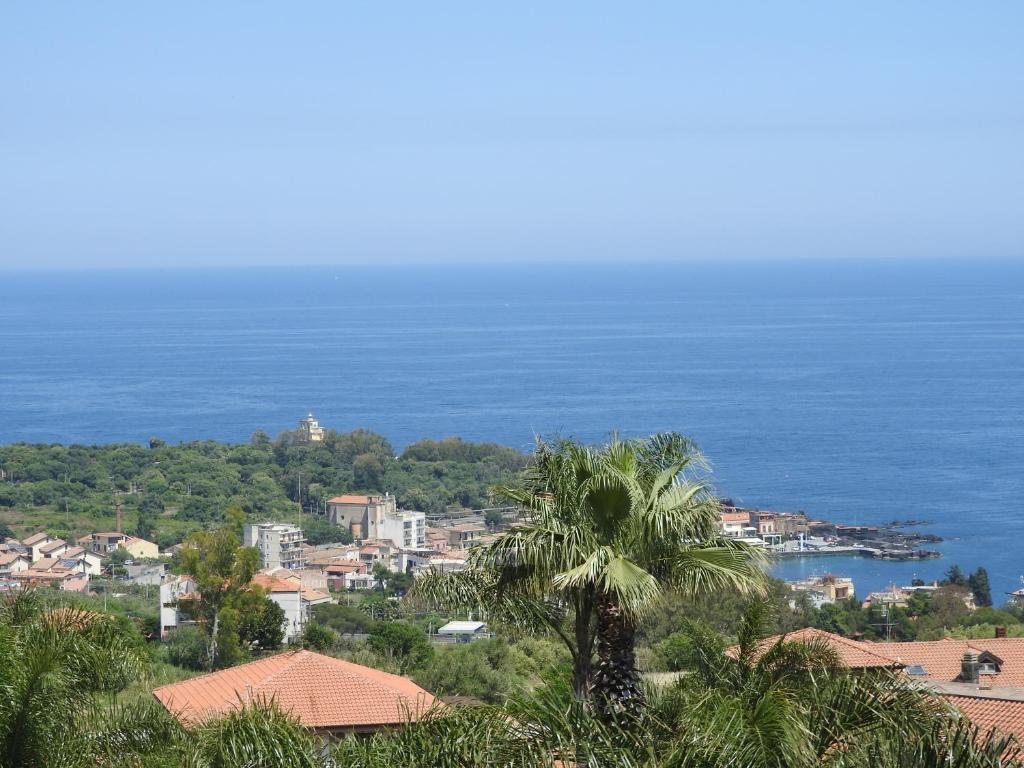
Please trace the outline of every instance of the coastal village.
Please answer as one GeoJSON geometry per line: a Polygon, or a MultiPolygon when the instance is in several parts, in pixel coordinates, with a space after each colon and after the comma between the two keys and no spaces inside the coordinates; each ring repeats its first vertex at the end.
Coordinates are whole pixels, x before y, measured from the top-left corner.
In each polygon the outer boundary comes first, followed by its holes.
{"type": "MultiPolygon", "coordinates": [[[[407,678],[312,650],[303,644],[318,607],[345,603],[350,596],[378,592],[397,573],[413,578],[464,571],[472,548],[489,546],[521,520],[518,507],[449,510],[440,515],[402,508],[394,494],[344,493],[327,498],[317,514],[351,541],[310,545],[300,524],[270,519],[244,523],[240,545],[256,550],[259,567],[249,584],[282,610],[285,652],[262,656],[243,664],[155,688],[153,698],[187,728],[265,696],[281,704],[300,723],[327,743],[351,734],[369,735],[450,705],[407,678]]],[[[123,532],[118,505],[115,530],[91,532],[67,542],[44,531],[0,542],[0,594],[37,589],[88,595],[97,579],[104,581],[104,595],[117,596],[118,585],[144,587],[159,607],[159,629],[151,642],[166,643],[198,621],[190,607],[203,596],[195,578],[170,567],[188,541],[161,550],[156,543],[123,532]]],[[[810,628],[762,641],[763,650],[782,640],[830,647],[842,665],[857,671],[887,669],[945,699],[978,726],[1024,737],[1024,637],[1010,637],[998,626],[990,638],[900,642],[873,642],[810,628]]],[[[868,557],[932,557],[933,553],[916,548],[921,540],[896,529],[843,525],[809,519],[805,514],[741,508],[728,502],[719,508],[718,534],[781,557],[856,554],[868,557]]],[[[865,608],[906,607],[915,594],[931,594],[939,584],[897,586],[859,598],[851,578],[827,574],[787,584],[794,607],[800,601],[814,608],[860,599],[865,608]]],[[[435,626],[428,640],[437,645],[468,643],[493,637],[484,615],[466,615],[435,626]]],[[[325,431],[311,414],[300,422],[298,433],[308,444],[323,441],[325,431]]],[[[651,674],[650,684],[663,685],[679,676],[651,674]]],[[[965,591],[963,607],[972,612],[977,606],[965,591]]]]}

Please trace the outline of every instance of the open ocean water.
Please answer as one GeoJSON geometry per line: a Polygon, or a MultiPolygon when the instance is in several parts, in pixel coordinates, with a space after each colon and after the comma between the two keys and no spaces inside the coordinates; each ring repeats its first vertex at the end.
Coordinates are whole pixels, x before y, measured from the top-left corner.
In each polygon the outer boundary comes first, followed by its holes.
{"type": "Polygon", "coordinates": [[[714,464],[717,487],[741,503],[864,525],[909,518],[931,521],[927,529],[946,538],[940,561],[893,563],[838,557],[783,562],[776,573],[787,578],[829,571],[854,577],[859,594],[913,578],[937,578],[952,564],[988,567],[996,602],[1022,582],[1024,556],[1024,262],[858,262],[695,265],[327,268],[183,271],[0,272],[0,442],[142,442],[155,435],[171,442],[207,438],[243,442],[257,428],[275,435],[312,410],[325,426],[346,430],[363,427],[384,433],[397,448],[421,437],[460,436],[528,449],[536,432],[598,441],[614,429],[630,435],[674,429],[694,436],[714,464]]]}

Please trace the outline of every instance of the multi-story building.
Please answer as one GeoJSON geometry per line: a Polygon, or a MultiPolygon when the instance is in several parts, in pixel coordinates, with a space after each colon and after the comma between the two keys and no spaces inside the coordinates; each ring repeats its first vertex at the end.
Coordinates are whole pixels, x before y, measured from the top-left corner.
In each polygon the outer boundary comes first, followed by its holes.
{"type": "Polygon", "coordinates": [[[356,540],[391,540],[399,547],[417,549],[426,547],[426,520],[424,512],[398,510],[396,498],[390,494],[380,495],[343,495],[327,500],[327,513],[331,522],[349,530],[356,540]]]}
{"type": "Polygon", "coordinates": [[[199,595],[196,584],[190,576],[177,575],[166,577],[160,587],[160,628],[161,638],[166,638],[169,632],[177,629],[180,625],[188,623],[195,623],[194,618],[190,617],[188,613],[181,610],[181,602],[198,599],[199,595]]]}
{"type": "Polygon", "coordinates": [[[405,549],[418,549],[426,546],[426,522],[424,513],[413,511],[399,511],[393,515],[386,517],[379,522],[377,538],[394,542],[398,546],[405,549]]]}
{"type": "Polygon", "coordinates": [[[266,569],[284,568],[289,570],[305,568],[305,538],[301,529],[295,525],[266,522],[262,523],[245,525],[243,545],[257,548],[260,554],[261,568],[266,569]]]}

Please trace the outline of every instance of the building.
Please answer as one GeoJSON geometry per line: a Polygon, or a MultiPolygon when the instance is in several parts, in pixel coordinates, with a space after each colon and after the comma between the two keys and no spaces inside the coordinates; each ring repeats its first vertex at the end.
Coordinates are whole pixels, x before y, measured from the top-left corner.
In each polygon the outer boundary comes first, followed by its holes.
{"type": "Polygon", "coordinates": [[[793,592],[807,594],[814,608],[818,608],[826,604],[830,604],[849,599],[854,596],[855,592],[854,584],[851,578],[827,574],[822,576],[795,582],[789,582],[788,585],[793,592]]]}
{"type": "Polygon", "coordinates": [[[719,514],[719,528],[722,535],[730,537],[747,537],[756,534],[756,528],[751,526],[749,510],[743,510],[732,508],[725,508],[719,514]]]}
{"type": "Polygon", "coordinates": [[[62,560],[75,562],[84,573],[91,575],[101,575],[103,570],[102,558],[98,555],[79,546],[75,546],[65,549],[60,556],[62,560]]]}
{"type": "Polygon", "coordinates": [[[197,599],[198,595],[196,583],[190,576],[184,575],[166,577],[160,586],[160,635],[162,639],[183,624],[195,623],[192,618],[180,610],[180,602],[197,599]]]}
{"type": "Polygon", "coordinates": [[[125,566],[126,576],[126,580],[130,583],[135,585],[152,586],[158,586],[163,583],[167,570],[167,564],[162,562],[155,563],[133,563],[125,566]]]}
{"type": "Polygon", "coordinates": [[[58,541],[58,539],[44,532],[39,532],[24,539],[21,543],[26,549],[32,562],[38,560],[44,556],[41,550],[41,548],[53,542],[58,541]]]}
{"type": "Polygon", "coordinates": [[[460,523],[444,529],[448,535],[449,547],[453,549],[467,549],[478,543],[487,532],[486,526],[475,523],[460,523]]]}
{"type": "Polygon", "coordinates": [[[324,440],[325,434],[325,430],[319,424],[318,420],[311,413],[299,422],[299,430],[303,440],[307,442],[319,442],[324,440]]]}
{"type": "Polygon", "coordinates": [[[437,634],[442,637],[452,638],[456,642],[465,643],[477,639],[486,638],[490,636],[486,629],[485,623],[478,621],[451,621],[437,629],[437,634]]]}
{"type": "Polygon", "coordinates": [[[159,548],[155,543],[119,532],[98,532],[81,537],[75,542],[81,547],[105,558],[119,548],[124,549],[135,559],[155,559],[159,557],[159,548]]]}
{"type": "Polygon", "coordinates": [[[426,547],[426,523],[425,514],[421,512],[399,510],[393,515],[389,515],[379,522],[377,538],[393,542],[399,547],[406,549],[417,549],[426,547]]]}
{"type": "MultiPolygon", "coordinates": [[[[852,669],[887,668],[896,670],[917,684],[939,695],[970,719],[982,732],[995,728],[1005,734],[1024,739],[1024,638],[1006,638],[998,627],[994,638],[962,640],[950,638],[935,641],[885,642],[854,641],[831,633],[809,628],[785,635],[766,638],[758,651],[763,652],[782,639],[797,642],[822,642],[833,648],[841,663],[852,669]]],[[[738,649],[734,646],[726,652],[735,655],[738,649]]]]}
{"type": "Polygon", "coordinates": [[[426,520],[424,512],[398,510],[396,497],[389,495],[349,495],[335,496],[327,501],[327,514],[330,521],[349,530],[355,540],[393,540],[398,547],[420,549],[426,547],[426,520]]]}
{"type": "Polygon", "coordinates": [[[306,563],[305,538],[301,529],[295,525],[267,522],[256,524],[249,524],[245,526],[243,540],[245,546],[254,547],[260,552],[261,568],[266,569],[284,568],[289,570],[305,568],[306,563]]]}
{"type": "Polygon", "coordinates": [[[59,558],[41,558],[35,562],[27,569],[11,574],[12,578],[24,587],[40,587],[49,586],[63,591],[82,592],[88,592],[89,574],[84,571],[81,563],[74,560],[63,560],[59,558]]]}
{"type": "Polygon", "coordinates": [[[302,724],[326,740],[350,734],[368,734],[382,729],[396,727],[441,705],[433,696],[406,678],[305,650],[287,652],[181,682],[159,687],[153,691],[154,697],[188,729],[213,718],[225,715],[251,702],[273,701],[302,724]]]}
{"type": "Polygon", "coordinates": [[[309,619],[310,610],[313,606],[331,602],[331,595],[303,587],[299,577],[279,577],[261,573],[253,577],[252,584],[266,591],[268,598],[282,608],[285,614],[285,641],[290,642],[301,636],[309,619]]]}
{"type": "Polygon", "coordinates": [[[28,554],[16,551],[8,551],[0,553],[0,580],[9,580],[12,575],[29,569],[31,562],[28,554]]]}

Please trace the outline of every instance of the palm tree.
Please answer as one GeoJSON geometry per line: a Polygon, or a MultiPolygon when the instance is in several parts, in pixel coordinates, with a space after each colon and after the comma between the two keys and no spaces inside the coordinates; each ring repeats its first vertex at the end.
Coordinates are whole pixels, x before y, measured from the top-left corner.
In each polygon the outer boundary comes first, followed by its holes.
{"type": "Polygon", "coordinates": [[[606,716],[636,712],[643,700],[634,654],[636,624],[669,589],[693,594],[716,589],[758,590],[764,578],[756,551],[739,543],[717,537],[717,504],[701,475],[705,462],[689,440],[673,433],[642,440],[621,441],[615,436],[608,445],[593,449],[567,440],[551,446],[539,440],[534,461],[520,485],[497,487],[494,495],[522,506],[527,518],[492,545],[472,551],[467,572],[429,577],[417,584],[416,596],[450,604],[476,604],[497,619],[527,626],[546,626],[562,639],[573,657],[573,688],[580,699],[592,699],[606,716]],[[564,629],[567,618],[573,629],[564,629]]]}
{"type": "Polygon", "coordinates": [[[673,687],[656,697],[651,717],[669,729],[663,739],[676,745],[664,759],[669,766],[747,766],[751,768],[793,766],[869,766],[883,768],[946,765],[978,766],[993,765],[992,755],[1011,757],[1012,742],[992,734],[986,736],[969,727],[942,701],[891,670],[852,671],[842,666],[833,648],[823,641],[800,642],[787,640],[765,641],[770,617],[766,604],[754,601],[744,617],[737,645],[726,654],[718,638],[698,627],[690,627],[694,663],[673,687]]]}
{"type": "Polygon", "coordinates": [[[41,766],[115,765],[162,748],[172,740],[177,729],[174,723],[150,702],[126,706],[115,703],[113,695],[141,677],[145,668],[145,656],[122,634],[108,616],[67,607],[51,610],[36,592],[6,595],[0,603],[0,768],[31,768],[41,766]]]}

